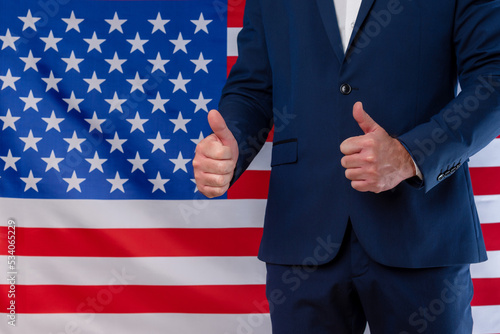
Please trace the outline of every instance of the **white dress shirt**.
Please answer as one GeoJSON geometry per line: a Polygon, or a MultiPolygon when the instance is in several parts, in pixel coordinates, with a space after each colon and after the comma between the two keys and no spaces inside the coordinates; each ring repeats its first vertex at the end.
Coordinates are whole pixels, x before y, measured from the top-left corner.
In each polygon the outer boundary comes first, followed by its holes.
{"type": "Polygon", "coordinates": [[[342,42],[344,48],[344,52],[346,51],[355,23],[361,4],[362,0],[334,0],[334,4],[342,42]]]}
{"type": "MultiPolygon", "coordinates": [[[[344,53],[346,52],[350,38],[353,31],[358,14],[361,4],[362,0],[333,0],[334,2],[335,9],[344,51],[344,53]]],[[[421,172],[416,164],[414,160],[413,161],[416,171],[416,175],[423,181],[423,176],[421,172]]]]}

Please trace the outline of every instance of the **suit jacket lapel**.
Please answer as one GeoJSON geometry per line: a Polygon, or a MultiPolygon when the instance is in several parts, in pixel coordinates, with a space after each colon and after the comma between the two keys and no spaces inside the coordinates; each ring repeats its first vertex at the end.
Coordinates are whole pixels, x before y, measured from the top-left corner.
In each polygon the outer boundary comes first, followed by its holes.
{"type": "Polygon", "coordinates": [[[360,32],[360,28],[367,17],[375,1],[376,0],[362,0],[362,1],[358,15],[355,24],[348,46],[348,51],[351,46],[352,43],[360,32]]]}
{"type": "Polygon", "coordinates": [[[322,20],[332,47],[340,63],[342,63],[344,58],[344,53],[337,19],[335,11],[334,4],[333,0],[317,0],[317,4],[321,15],[322,20]]]}

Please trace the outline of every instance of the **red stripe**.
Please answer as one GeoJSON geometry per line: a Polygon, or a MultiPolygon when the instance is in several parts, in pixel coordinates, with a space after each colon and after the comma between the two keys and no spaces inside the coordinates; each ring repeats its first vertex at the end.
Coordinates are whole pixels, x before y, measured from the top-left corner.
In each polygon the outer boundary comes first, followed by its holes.
{"type": "Polygon", "coordinates": [[[245,3],[245,0],[228,0],[228,6],[227,10],[228,12],[227,17],[227,21],[228,27],[242,27],[243,25],[243,19],[245,3]]]}
{"type": "Polygon", "coordinates": [[[236,56],[228,56],[227,59],[227,74],[228,76],[232,68],[236,62],[236,61],[238,57],[236,56]]]}
{"type": "MultiPolygon", "coordinates": [[[[127,284],[134,281],[130,278],[127,282],[127,277],[117,278],[109,283],[116,285],[100,286],[39,285],[16,285],[15,289],[16,299],[16,313],[165,313],[181,313],[216,314],[221,313],[230,314],[263,313],[269,312],[269,307],[265,298],[265,285],[196,286],[140,286],[127,284]]],[[[473,279],[474,287],[474,296],[471,305],[475,306],[500,305],[500,278],[494,278],[473,279]]],[[[0,292],[3,296],[7,296],[9,291],[9,285],[0,285],[0,292]]],[[[2,309],[1,313],[7,313],[6,309],[2,309]]]]}
{"type": "Polygon", "coordinates": [[[500,167],[477,167],[473,168],[470,168],[470,171],[474,194],[477,195],[489,195],[500,194],[500,167]]]}
{"type": "Polygon", "coordinates": [[[274,127],[273,127],[270,133],[269,133],[266,141],[268,142],[272,142],[274,137],[274,127]]]}
{"type": "MultiPolygon", "coordinates": [[[[269,313],[269,307],[266,301],[264,285],[236,285],[214,286],[144,286],[130,285],[115,279],[116,285],[102,286],[33,285],[17,285],[15,293],[16,313],[175,313],[223,314],[269,313]]],[[[0,285],[0,294],[7,297],[8,285],[0,285]]],[[[2,307],[1,313],[7,313],[6,308],[2,307]]]]}
{"type": "Polygon", "coordinates": [[[492,223],[490,224],[482,224],[481,226],[487,251],[499,251],[500,249],[500,223],[492,223]]]}
{"type": "Polygon", "coordinates": [[[250,170],[243,173],[242,175],[236,182],[228,191],[227,195],[229,199],[267,199],[270,175],[270,171],[250,171],[250,170]]]}
{"type": "Polygon", "coordinates": [[[474,291],[474,296],[471,305],[474,306],[500,305],[500,278],[480,278],[476,279],[473,279],[474,291]]]}
{"type": "MultiPolygon", "coordinates": [[[[228,192],[228,198],[233,199],[266,199],[268,190],[269,183],[270,171],[246,171],[228,192]]],[[[473,185],[474,195],[489,195],[500,194],[500,167],[477,167],[475,168],[470,168],[471,177],[473,185]]]]}
{"type": "MultiPolygon", "coordinates": [[[[161,256],[256,256],[262,234],[262,228],[195,229],[94,229],[72,228],[16,228],[16,255],[29,256],[74,256],[97,257],[138,257],[161,256]]],[[[0,255],[7,255],[7,240],[6,235],[7,227],[0,227],[0,235],[5,236],[0,239],[0,255]]]]}

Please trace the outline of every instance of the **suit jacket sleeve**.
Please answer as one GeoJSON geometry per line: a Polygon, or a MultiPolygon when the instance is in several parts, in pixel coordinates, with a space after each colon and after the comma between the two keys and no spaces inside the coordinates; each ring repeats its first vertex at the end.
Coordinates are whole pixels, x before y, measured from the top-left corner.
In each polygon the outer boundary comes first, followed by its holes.
{"type": "Polygon", "coordinates": [[[500,131],[500,1],[484,1],[458,0],[455,14],[454,41],[459,81],[462,89],[459,95],[429,121],[414,128],[398,138],[410,152],[420,169],[425,179],[423,186],[426,192],[430,190],[456,171],[460,166],[497,136],[500,131]]]}
{"type": "Polygon", "coordinates": [[[265,36],[258,0],[247,0],[245,10],[243,29],[238,36],[238,59],[231,72],[222,94],[219,110],[236,139],[239,147],[239,157],[232,184],[236,181],[257,154],[266,140],[267,136],[273,125],[272,100],[272,76],[269,62],[265,36]]]}

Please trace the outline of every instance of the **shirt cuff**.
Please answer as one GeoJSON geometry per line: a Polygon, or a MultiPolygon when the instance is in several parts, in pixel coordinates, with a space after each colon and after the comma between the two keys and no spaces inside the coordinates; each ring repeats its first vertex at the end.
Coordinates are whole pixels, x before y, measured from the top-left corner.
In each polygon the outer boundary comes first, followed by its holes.
{"type": "Polygon", "coordinates": [[[423,176],[421,172],[414,159],[412,158],[413,163],[415,167],[416,172],[416,176],[421,180],[423,180],[423,176]]]}

